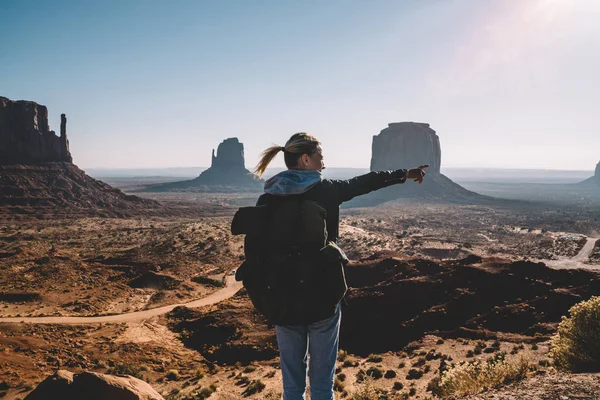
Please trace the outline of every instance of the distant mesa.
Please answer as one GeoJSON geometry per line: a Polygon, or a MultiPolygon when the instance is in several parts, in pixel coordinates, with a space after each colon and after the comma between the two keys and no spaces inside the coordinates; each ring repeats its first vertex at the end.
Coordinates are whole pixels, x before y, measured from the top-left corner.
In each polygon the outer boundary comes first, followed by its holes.
{"type": "Polygon", "coordinates": [[[63,162],[72,163],[72,157],[69,151],[69,145],[66,132],[66,126],[67,120],[65,114],[61,115],[60,137],[56,135],[54,131],[50,130],[48,122],[48,111],[46,107],[31,101],[12,101],[4,97],[0,97],[0,165],[29,164],[37,164],[47,162],[63,162]]]}
{"type": "Polygon", "coordinates": [[[201,173],[196,179],[160,184],[149,185],[137,191],[141,192],[197,191],[258,191],[262,190],[264,182],[245,168],[244,149],[243,144],[239,142],[238,138],[228,138],[219,144],[216,154],[213,148],[211,167],[201,173]]]}
{"type": "Polygon", "coordinates": [[[600,161],[596,166],[595,170],[595,174],[591,177],[577,184],[588,189],[592,189],[592,192],[596,192],[600,187],[600,161]]]}
{"type": "Polygon", "coordinates": [[[439,137],[433,129],[426,123],[404,122],[398,123],[391,123],[377,135],[373,136],[372,148],[371,171],[390,170],[409,166],[414,167],[425,164],[429,164],[428,172],[440,173],[441,163],[441,150],[439,137]]]}
{"type": "Polygon", "coordinates": [[[47,107],[31,101],[12,101],[4,97],[0,97],[0,216],[32,215],[39,217],[91,215],[104,216],[124,216],[142,213],[159,206],[158,202],[128,195],[100,181],[91,178],[73,164],[68,142],[66,128],[67,119],[65,113],[61,115],[60,137],[49,128],[47,107]]]}
{"type": "Polygon", "coordinates": [[[427,176],[422,184],[416,184],[410,181],[403,185],[396,185],[373,192],[356,198],[346,204],[347,207],[353,207],[370,206],[397,199],[406,198],[416,198],[434,201],[439,201],[459,203],[472,203],[491,199],[468,190],[457,184],[441,173],[441,149],[439,137],[428,123],[400,122],[398,123],[391,123],[377,135],[373,135],[371,166],[371,171],[392,170],[400,168],[411,168],[426,164],[431,165],[426,170],[427,176]]]}

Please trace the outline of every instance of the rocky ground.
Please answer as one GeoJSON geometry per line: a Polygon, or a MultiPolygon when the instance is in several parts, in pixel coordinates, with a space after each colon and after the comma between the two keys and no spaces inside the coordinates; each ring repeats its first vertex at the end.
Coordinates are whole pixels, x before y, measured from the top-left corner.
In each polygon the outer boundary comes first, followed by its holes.
{"type": "Polygon", "coordinates": [[[469,397],[465,399],[472,400],[546,400],[550,399],[563,400],[596,400],[600,399],[600,374],[542,374],[520,382],[513,384],[498,390],[492,390],[486,393],[469,397]]]}
{"type": "Polygon", "coordinates": [[[236,267],[242,253],[241,238],[229,234],[229,217],[214,217],[191,220],[181,219],[174,221],[163,219],[114,219],[84,218],[73,220],[54,220],[11,223],[0,226],[0,308],[3,316],[20,316],[103,315],[135,311],[199,298],[223,286],[223,277],[236,267]]]}
{"type": "MultiPolygon", "coordinates": [[[[389,398],[428,398],[427,385],[449,364],[504,355],[509,359],[527,358],[531,378],[508,388],[482,393],[477,399],[529,398],[524,395],[536,388],[535,399],[590,398],[599,386],[596,375],[555,375],[548,356],[548,342],[558,322],[572,304],[600,293],[600,278],[594,271],[554,270],[528,260],[569,258],[577,254],[592,231],[593,216],[577,210],[566,216],[562,210],[546,210],[535,213],[484,206],[412,205],[400,204],[369,209],[352,209],[343,212],[341,243],[353,260],[346,271],[351,288],[344,311],[336,385],[340,398],[349,398],[369,384],[389,398]]],[[[4,221],[0,226],[0,311],[1,316],[100,315],[139,310],[201,297],[217,290],[225,275],[240,262],[242,240],[229,234],[230,215],[193,218],[180,217],[90,218],[4,221]]],[[[57,369],[131,374],[148,382],[167,399],[189,399],[207,396],[215,399],[278,398],[282,389],[274,330],[254,311],[243,290],[233,297],[215,305],[194,309],[178,308],[166,315],[143,321],[117,324],[59,325],[0,323],[0,397],[20,400],[38,383],[57,369]]],[[[197,199],[224,210],[248,196],[197,199]]],[[[172,200],[184,207],[184,196],[172,200]]]]}

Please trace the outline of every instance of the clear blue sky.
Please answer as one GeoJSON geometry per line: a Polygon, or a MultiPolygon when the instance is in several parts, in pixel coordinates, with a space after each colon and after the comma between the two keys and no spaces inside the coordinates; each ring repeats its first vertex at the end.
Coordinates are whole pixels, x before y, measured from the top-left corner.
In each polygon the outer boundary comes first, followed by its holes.
{"type": "MultiPolygon", "coordinates": [[[[147,0],[91,1],[1,0],[0,7],[0,95],[16,100],[33,100],[49,107],[51,127],[58,132],[60,113],[67,113],[69,138],[75,163],[84,168],[208,166],[211,152],[223,138],[237,136],[245,145],[247,167],[254,167],[262,150],[273,143],[283,144],[292,133],[304,130],[321,138],[328,167],[369,167],[372,136],[394,121],[428,121],[441,137],[443,166],[570,169],[592,170],[600,156],[600,0],[416,0],[412,1],[320,0],[159,1],[147,0]]],[[[284,165],[280,156],[273,166],[284,165]]]]}

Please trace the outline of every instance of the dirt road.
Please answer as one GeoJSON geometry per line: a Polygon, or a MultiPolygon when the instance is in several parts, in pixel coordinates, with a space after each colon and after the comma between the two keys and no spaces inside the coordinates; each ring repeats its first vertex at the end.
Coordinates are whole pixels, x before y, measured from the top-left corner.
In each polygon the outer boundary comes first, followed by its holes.
{"type": "Polygon", "coordinates": [[[192,308],[210,305],[224,300],[236,294],[243,286],[241,282],[236,282],[234,276],[227,276],[225,287],[203,298],[186,303],[177,304],[173,304],[148,310],[106,316],[84,317],[63,317],[59,316],[53,317],[16,317],[0,318],[0,322],[48,324],[84,324],[107,323],[115,323],[136,321],[140,321],[167,313],[176,307],[181,306],[192,308]]]}
{"type": "Polygon", "coordinates": [[[600,271],[600,265],[593,265],[583,263],[589,259],[594,249],[596,241],[599,239],[597,238],[592,238],[588,237],[585,244],[577,255],[573,257],[568,259],[556,260],[540,260],[550,267],[557,269],[580,269],[595,270],[600,271]]]}

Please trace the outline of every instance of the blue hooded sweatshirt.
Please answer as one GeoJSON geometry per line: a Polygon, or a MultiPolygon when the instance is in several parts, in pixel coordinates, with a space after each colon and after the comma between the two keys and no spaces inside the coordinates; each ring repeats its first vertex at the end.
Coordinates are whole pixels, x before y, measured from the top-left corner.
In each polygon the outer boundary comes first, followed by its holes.
{"type": "Polygon", "coordinates": [[[314,170],[285,170],[272,177],[265,182],[264,188],[264,192],[268,194],[282,196],[301,194],[306,192],[318,183],[322,181],[322,175],[320,171],[314,170]]]}

